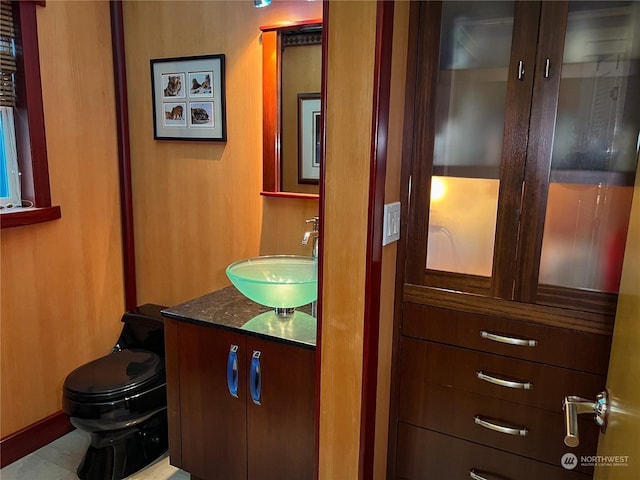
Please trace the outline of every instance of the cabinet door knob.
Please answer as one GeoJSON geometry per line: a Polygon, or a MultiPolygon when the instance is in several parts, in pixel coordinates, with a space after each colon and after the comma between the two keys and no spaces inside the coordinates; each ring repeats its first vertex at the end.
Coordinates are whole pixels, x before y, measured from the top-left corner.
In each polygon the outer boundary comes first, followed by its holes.
{"type": "Polygon", "coordinates": [[[228,356],[227,365],[227,383],[229,392],[232,397],[238,398],[238,366],[237,355],[238,345],[231,345],[228,356]]]}
{"type": "Polygon", "coordinates": [[[518,69],[517,76],[518,80],[523,81],[524,79],[525,71],[524,64],[522,60],[521,59],[518,63],[518,69]]]}
{"type": "Polygon", "coordinates": [[[550,58],[546,58],[545,65],[544,74],[544,78],[549,78],[550,76],[550,58]]]}
{"type": "Polygon", "coordinates": [[[250,390],[251,396],[253,403],[257,405],[261,405],[261,370],[260,361],[261,351],[254,351],[252,355],[251,365],[250,372],[250,390]]]}

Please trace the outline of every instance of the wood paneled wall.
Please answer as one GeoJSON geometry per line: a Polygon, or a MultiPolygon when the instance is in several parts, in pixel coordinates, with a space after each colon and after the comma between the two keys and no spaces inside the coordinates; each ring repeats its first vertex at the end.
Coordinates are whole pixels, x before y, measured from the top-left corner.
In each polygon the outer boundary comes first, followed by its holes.
{"type": "Polygon", "coordinates": [[[198,1],[124,2],[125,41],[130,120],[138,301],[176,304],[229,285],[224,271],[228,264],[238,259],[265,253],[301,253],[299,244],[305,229],[304,219],[317,213],[318,201],[260,197],[262,178],[262,56],[259,25],[322,17],[322,2],[274,1],[269,8],[255,9],[251,1],[204,2],[198,1]],[[149,59],[219,53],[226,54],[227,143],[156,141],[153,136],[149,59]]]}
{"type": "MultiPolygon", "coordinates": [[[[265,199],[261,196],[261,50],[259,26],[282,21],[321,17],[322,2],[291,2],[275,0],[269,9],[255,9],[251,2],[124,2],[124,7],[131,144],[138,285],[138,303],[174,304],[227,285],[224,269],[232,260],[265,252],[289,254],[289,248],[298,247],[305,228],[304,219],[317,214],[317,200],[265,199]],[[227,99],[228,143],[222,144],[153,141],[149,59],[225,52],[227,56],[227,99]]],[[[109,5],[107,1],[95,2],[55,1],[38,10],[44,105],[53,203],[62,205],[62,220],[2,231],[1,298],[1,437],[5,437],[59,410],[63,379],[74,368],[109,352],[121,328],[119,320],[124,310],[116,129],[109,5]]]]}
{"type": "MultiPolygon", "coordinates": [[[[386,470],[388,435],[390,390],[391,384],[390,374],[391,370],[396,270],[396,256],[398,243],[393,243],[383,248],[380,300],[380,314],[378,364],[378,383],[377,390],[374,467],[374,479],[386,479],[386,470]]],[[[404,115],[404,108],[407,61],[409,14],[410,3],[406,1],[396,1],[394,7],[394,22],[392,64],[387,161],[385,191],[385,203],[400,201],[400,184],[404,115]]]]}
{"type": "Polygon", "coordinates": [[[331,2],[329,6],[325,171],[322,322],[319,449],[320,456],[319,479],[358,479],[361,414],[364,300],[367,223],[368,213],[373,95],[373,71],[375,59],[376,2],[331,2]]]}
{"type": "Polygon", "coordinates": [[[42,83],[52,202],[62,207],[62,218],[48,223],[1,230],[1,398],[0,437],[5,437],[60,410],[62,384],[67,374],[79,365],[108,353],[117,339],[124,306],[117,150],[110,23],[108,2],[61,2],[48,2],[37,9],[42,83]]]}

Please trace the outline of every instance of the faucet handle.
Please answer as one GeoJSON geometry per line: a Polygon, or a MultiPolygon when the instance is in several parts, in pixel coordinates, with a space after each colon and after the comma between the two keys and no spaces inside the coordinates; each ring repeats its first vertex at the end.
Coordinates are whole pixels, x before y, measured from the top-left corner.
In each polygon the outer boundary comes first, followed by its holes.
{"type": "Polygon", "coordinates": [[[313,217],[304,221],[307,223],[313,223],[313,229],[314,231],[318,231],[319,229],[319,216],[315,216],[313,217]]]}

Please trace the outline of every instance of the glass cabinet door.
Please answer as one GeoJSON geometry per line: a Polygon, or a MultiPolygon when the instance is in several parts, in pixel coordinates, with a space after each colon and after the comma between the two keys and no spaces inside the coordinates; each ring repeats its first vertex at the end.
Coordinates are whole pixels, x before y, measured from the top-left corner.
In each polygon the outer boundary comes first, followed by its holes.
{"type": "Polygon", "coordinates": [[[492,2],[452,1],[442,3],[439,68],[436,89],[435,126],[426,265],[427,269],[491,277],[494,243],[508,76],[514,20],[514,2],[492,2]]]}
{"type": "Polygon", "coordinates": [[[550,178],[540,264],[539,283],[547,285],[614,293],[618,290],[638,156],[640,124],[640,2],[570,1],[552,152],[550,178]]]}

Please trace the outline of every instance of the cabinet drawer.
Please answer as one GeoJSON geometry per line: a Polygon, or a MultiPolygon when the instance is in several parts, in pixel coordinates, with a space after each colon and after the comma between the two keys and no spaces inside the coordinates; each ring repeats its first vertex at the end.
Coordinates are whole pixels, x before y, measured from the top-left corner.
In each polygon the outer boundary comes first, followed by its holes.
{"type": "MultiPolygon", "coordinates": [[[[599,430],[593,419],[579,418],[579,431],[580,445],[576,448],[565,447],[563,440],[565,435],[563,414],[534,408],[455,389],[450,387],[432,384],[423,398],[405,399],[401,394],[399,409],[399,420],[419,426],[528,457],[554,465],[558,465],[563,454],[571,452],[578,456],[595,455],[599,430]],[[526,435],[516,435],[498,432],[476,423],[476,417],[484,421],[518,430],[527,430],[526,435]]],[[[593,468],[577,467],[590,474],[593,468]]]]}
{"type": "Polygon", "coordinates": [[[539,362],[598,374],[606,375],[611,338],[609,336],[575,331],[562,328],[494,316],[474,314],[424,305],[405,302],[402,323],[402,333],[405,335],[497,354],[539,362]],[[492,335],[523,340],[535,340],[535,346],[514,345],[490,339],[492,335]]]}
{"type": "Polygon", "coordinates": [[[468,472],[472,471],[490,480],[588,480],[592,476],[561,468],[558,459],[557,467],[505,452],[406,424],[399,423],[396,471],[396,480],[435,480],[454,479],[459,480],[472,478],[468,472]]]}
{"type": "Polygon", "coordinates": [[[603,376],[492,354],[465,349],[403,336],[400,355],[401,389],[400,398],[403,400],[427,397],[432,384],[448,385],[455,388],[561,413],[563,398],[568,395],[577,395],[586,398],[594,397],[596,393],[604,389],[606,380],[603,376]],[[503,380],[511,381],[511,387],[498,384],[503,380]]]}

